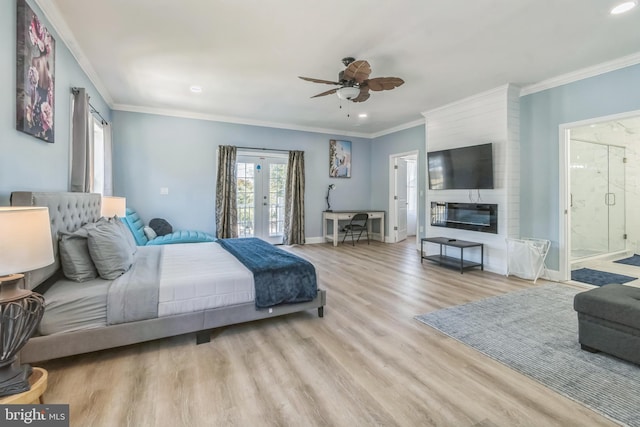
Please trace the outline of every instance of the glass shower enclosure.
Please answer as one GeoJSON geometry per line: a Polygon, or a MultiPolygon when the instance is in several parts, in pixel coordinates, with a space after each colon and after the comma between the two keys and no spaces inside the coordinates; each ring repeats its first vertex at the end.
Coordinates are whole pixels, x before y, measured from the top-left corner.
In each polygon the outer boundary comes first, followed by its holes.
{"type": "Polygon", "coordinates": [[[626,246],[625,215],[625,148],[616,146],[570,139],[570,198],[571,220],[571,261],[624,251],[626,246]]]}

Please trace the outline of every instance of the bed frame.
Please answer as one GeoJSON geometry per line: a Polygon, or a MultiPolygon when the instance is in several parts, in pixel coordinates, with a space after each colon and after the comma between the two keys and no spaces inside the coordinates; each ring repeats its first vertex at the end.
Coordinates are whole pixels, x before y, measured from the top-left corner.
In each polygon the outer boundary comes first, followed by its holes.
{"type": "MultiPolygon", "coordinates": [[[[293,304],[285,304],[265,309],[257,309],[253,302],[189,313],[169,316],[73,332],[32,337],[21,351],[20,357],[21,363],[30,363],[96,351],[189,333],[196,333],[196,340],[198,344],[210,341],[211,329],[256,320],[317,308],[319,317],[323,317],[323,310],[326,303],[326,291],[319,289],[317,295],[312,301],[293,304]]],[[[12,192],[10,203],[14,206],[43,206],[49,208],[55,262],[50,266],[29,272],[25,276],[25,287],[43,293],[61,276],[60,261],[58,253],[58,233],[63,232],[73,232],[84,224],[99,219],[101,210],[101,195],[89,193],[37,192],[12,192]]]]}

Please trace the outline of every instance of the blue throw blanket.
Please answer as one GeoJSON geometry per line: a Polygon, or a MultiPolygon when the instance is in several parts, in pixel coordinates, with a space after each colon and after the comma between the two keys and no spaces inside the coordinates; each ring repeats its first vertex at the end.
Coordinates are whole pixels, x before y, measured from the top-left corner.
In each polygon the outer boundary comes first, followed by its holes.
{"type": "Polygon", "coordinates": [[[220,245],[234,256],[249,269],[253,272],[255,285],[255,305],[259,308],[264,308],[283,303],[293,303],[313,300],[317,294],[317,286],[315,268],[311,263],[295,255],[280,249],[258,238],[234,238],[216,240],[220,245]]]}

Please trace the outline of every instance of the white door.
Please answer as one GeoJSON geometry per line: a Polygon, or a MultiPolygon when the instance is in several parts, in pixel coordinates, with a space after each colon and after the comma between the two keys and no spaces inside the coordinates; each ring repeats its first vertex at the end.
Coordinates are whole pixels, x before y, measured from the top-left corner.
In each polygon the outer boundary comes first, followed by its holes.
{"type": "Polygon", "coordinates": [[[257,237],[274,244],[282,242],[284,219],[284,210],[285,188],[287,169],[287,155],[259,156],[239,155],[237,161],[237,202],[238,224],[238,237],[257,237]]]}
{"type": "Polygon", "coordinates": [[[396,218],[396,242],[402,241],[407,238],[407,169],[407,161],[398,157],[395,161],[395,188],[396,218]]]}

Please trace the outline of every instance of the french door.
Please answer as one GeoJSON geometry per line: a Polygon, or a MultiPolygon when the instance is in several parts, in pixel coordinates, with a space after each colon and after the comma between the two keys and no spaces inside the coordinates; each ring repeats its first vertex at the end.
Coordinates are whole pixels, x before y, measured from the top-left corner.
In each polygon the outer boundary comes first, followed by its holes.
{"type": "Polygon", "coordinates": [[[282,243],[284,220],[285,189],[288,159],[286,155],[275,154],[255,156],[256,155],[239,154],[237,158],[237,202],[238,224],[238,237],[257,237],[274,244],[282,243]]]}

